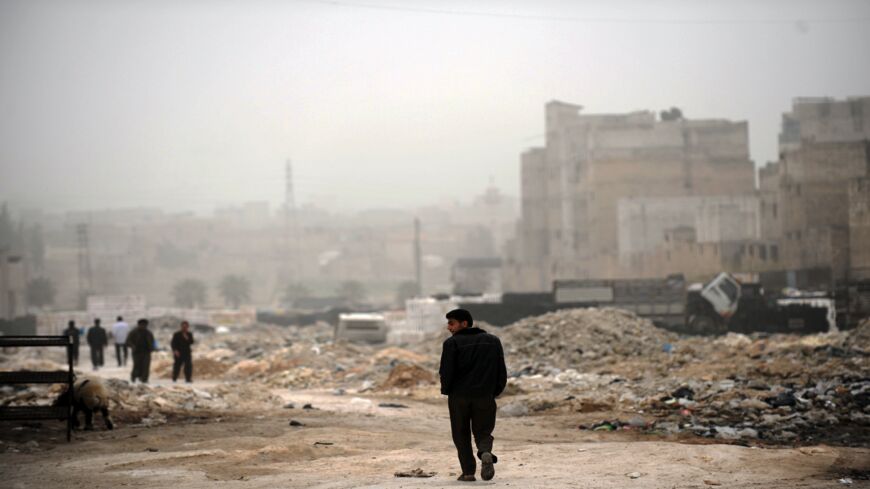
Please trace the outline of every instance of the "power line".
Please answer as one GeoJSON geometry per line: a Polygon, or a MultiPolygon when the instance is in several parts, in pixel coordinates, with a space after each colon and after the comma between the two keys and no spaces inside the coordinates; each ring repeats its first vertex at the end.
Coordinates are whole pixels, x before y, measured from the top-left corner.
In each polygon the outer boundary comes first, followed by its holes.
{"type": "Polygon", "coordinates": [[[818,24],[853,24],[870,22],[870,17],[814,18],[802,18],[782,19],[772,18],[724,19],[702,18],[695,19],[683,18],[638,18],[616,17],[570,17],[524,14],[441,9],[437,8],[401,6],[338,1],[332,0],[297,0],[303,2],[326,5],[337,7],[406,12],[426,14],[497,18],[517,20],[559,22],[595,24],[649,24],[672,25],[722,25],[745,24],[770,24],[793,25],[818,24]]]}

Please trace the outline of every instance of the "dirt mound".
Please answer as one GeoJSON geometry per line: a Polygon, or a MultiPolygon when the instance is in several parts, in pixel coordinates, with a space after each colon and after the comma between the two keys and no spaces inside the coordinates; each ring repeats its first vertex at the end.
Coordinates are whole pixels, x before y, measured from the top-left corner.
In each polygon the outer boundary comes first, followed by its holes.
{"type": "MultiPolygon", "coordinates": [[[[193,373],[194,379],[222,379],[224,375],[230,368],[229,364],[204,357],[194,357],[193,362],[193,373]]],[[[155,373],[160,378],[171,378],[172,366],[174,362],[170,361],[162,362],[155,366],[155,373]]],[[[180,377],[183,377],[183,373],[180,373],[180,377]]]]}
{"type": "Polygon", "coordinates": [[[430,371],[416,364],[410,364],[402,363],[395,366],[391,371],[387,379],[381,384],[380,389],[387,389],[396,388],[403,389],[410,389],[422,385],[430,385],[436,383],[435,375],[430,371]]]}
{"type": "Polygon", "coordinates": [[[588,308],[557,311],[540,316],[524,319],[504,328],[500,335],[509,356],[515,356],[530,362],[547,362],[558,368],[568,368],[582,361],[615,356],[645,356],[661,352],[664,344],[675,341],[678,336],[654,326],[652,322],[627,311],[608,308],[588,308]]]}
{"type": "Polygon", "coordinates": [[[855,329],[849,332],[844,345],[848,348],[860,350],[870,350],[870,317],[862,321],[855,329]]]}

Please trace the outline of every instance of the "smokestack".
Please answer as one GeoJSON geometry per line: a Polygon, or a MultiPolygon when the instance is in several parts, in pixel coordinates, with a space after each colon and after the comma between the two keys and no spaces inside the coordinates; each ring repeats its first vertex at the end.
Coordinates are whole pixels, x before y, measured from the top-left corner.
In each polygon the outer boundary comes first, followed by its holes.
{"type": "Polygon", "coordinates": [[[420,229],[420,222],[419,218],[415,218],[414,223],[414,256],[416,291],[418,295],[422,293],[422,281],[421,258],[420,229]]]}

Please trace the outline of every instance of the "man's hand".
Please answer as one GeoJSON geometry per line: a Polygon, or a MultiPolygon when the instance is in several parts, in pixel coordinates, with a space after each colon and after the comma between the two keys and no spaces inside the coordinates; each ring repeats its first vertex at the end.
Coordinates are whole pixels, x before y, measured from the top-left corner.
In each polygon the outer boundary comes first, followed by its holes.
{"type": "Polygon", "coordinates": [[[176,358],[180,357],[180,351],[176,350],[173,350],[173,353],[176,358]]]}

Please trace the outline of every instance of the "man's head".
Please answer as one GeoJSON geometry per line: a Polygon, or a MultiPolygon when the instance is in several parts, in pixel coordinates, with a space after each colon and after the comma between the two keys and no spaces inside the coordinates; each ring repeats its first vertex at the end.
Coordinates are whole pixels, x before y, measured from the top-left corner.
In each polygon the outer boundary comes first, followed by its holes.
{"type": "Polygon", "coordinates": [[[119,322],[123,321],[123,317],[121,316],[117,316],[117,321],[119,322]]]}
{"type": "Polygon", "coordinates": [[[149,322],[147,319],[143,318],[138,320],[137,325],[138,327],[145,328],[148,326],[149,322]]]}
{"type": "Polygon", "coordinates": [[[186,333],[187,332],[189,331],[189,325],[188,321],[184,320],[186,321],[182,321],[180,325],[181,331],[186,333]]]}
{"type": "Polygon", "coordinates": [[[74,328],[75,326],[75,321],[71,320],[68,323],[68,327],[70,328],[74,328]]]}
{"type": "Polygon", "coordinates": [[[95,318],[94,321],[94,325],[97,327],[99,327],[101,323],[101,320],[99,318],[95,318]]]}
{"type": "Polygon", "coordinates": [[[456,309],[447,313],[446,317],[448,321],[447,328],[453,335],[462,330],[473,326],[473,318],[469,311],[462,309],[456,309]]]}

